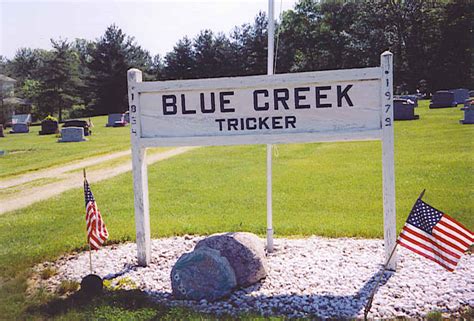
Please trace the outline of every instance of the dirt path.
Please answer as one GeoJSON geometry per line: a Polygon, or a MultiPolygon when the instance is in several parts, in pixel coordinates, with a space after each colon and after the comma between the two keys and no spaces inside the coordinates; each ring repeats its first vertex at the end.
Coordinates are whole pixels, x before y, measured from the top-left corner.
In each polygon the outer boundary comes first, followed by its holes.
{"type": "Polygon", "coordinates": [[[27,173],[16,177],[11,179],[0,181],[0,189],[7,188],[27,183],[35,180],[47,178],[54,178],[62,174],[66,173],[70,171],[84,168],[88,167],[107,161],[131,154],[130,149],[125,151],[117,152],[100,156],[94,157],[89,158],[81,161],[72,162],[68,164],[63,166],[50,168],[32,173],[27,173]]]}
{"type": "MultiPolygon", "coordinates": [[[[29,179],[24,175],[18,178],[1,182],[0,188],[16,186],[36,179],[45,178],[60,178],[61,180],[39,186],[30,187],[22,189],[12,197],[2,200],[0,206],[0,215],[10,211],[26,207],[34,203],[60,194],[68,190],[82,186],[83,182],[83,172],[67,173],[69,171],[82,168],[100,163],[109,160],[129,154],[131,151],[124,151],[65,166],[58,169],[53,173],[49,170],[42,171],[42,175],[38,172],[31,176],[35,179],[29,179]]],[[[113,177],[131,170],[132,169],[131,160],[129,160],[124,163],[114,167],[91,170],[88,171],[88,181],[92,183],[113,177]]],[[[198,147],[180,147],[167,151],[147,156],[147,164],[150,164],[167,159],[189,151],[198,147]]]]}

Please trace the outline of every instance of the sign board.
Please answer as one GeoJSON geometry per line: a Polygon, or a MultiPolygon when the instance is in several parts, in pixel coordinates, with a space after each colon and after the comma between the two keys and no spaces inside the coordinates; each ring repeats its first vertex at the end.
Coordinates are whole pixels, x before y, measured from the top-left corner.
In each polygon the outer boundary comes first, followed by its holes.
{"type": "Polygon", "coordinates": [[[141,82],[141,71],[133,69],[128,73],[131,132],[135,194],[135,205],[139,262],[145,266],[149,261],[149,243],[148,200],[145,155],[145,147],[168,146],[262,144],[376,139],[383,141],[384,212],[386,249],[390,251],[395,243],[395,205],[393,161],[392,54],[387,52],[381,55],[381,66],[370,68],[242,77],[155,82],[141,82]]]}
{"type": "Polygon", "coordinates": [[[244,77],[143,83],[135,85],[139,95],[140,117],[137,116],[137,105],[131,109],[131,122],[141,120],[139,138],[155,140],[153,145],[165,146],[192,145],[266,144],[271,143],[306,142],[346,139],[381,138],[380,80],[381,76],[381,68],[360,69],[244,77]]]}

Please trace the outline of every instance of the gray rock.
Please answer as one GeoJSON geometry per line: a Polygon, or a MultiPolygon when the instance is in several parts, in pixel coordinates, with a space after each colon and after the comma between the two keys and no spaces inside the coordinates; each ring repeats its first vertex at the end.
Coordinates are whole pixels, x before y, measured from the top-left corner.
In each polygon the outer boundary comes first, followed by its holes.
{"type": "Polygon", "coordinates": [[[235,273],[237,281],[237,285],[241,287],[245,287],[255,283],[261,279],[266,277],[267,273],[267,265],[264,247],[264,243],[255,234],[242,232],[218,234],[206,238],[197,243],[195,249],[206,247],[220,251],[221,255],[227,258],[235,273]]]}
{"type": "Polygon", "coordinates": [[[171,282],[173,295],[176,299],[187,300],[194,300],[199,301],[204,299],[208,301],[214,301],[230,294],[233,289],[236,285],[236,280],[234,271],[226,258],[221,255],[219,251],[205,247],[202,247],[192,252],[183,254],[172,268],[171,275],[171,282]]]}

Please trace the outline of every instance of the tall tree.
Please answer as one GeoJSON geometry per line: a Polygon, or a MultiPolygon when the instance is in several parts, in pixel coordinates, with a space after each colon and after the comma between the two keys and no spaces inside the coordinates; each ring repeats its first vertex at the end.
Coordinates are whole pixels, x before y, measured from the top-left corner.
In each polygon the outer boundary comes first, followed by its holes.
{"type": "Polygon", "coordinates": [[[174,47],[172,51],[165,55],[165,61],[166,65],[165,70],[166,79],[188,79],[197,77],[195,76],[196,65],[192,43],[190,39],[185,37],[178,41],[174,47]]]}
{"type": "Polygon", "coordinates": [[[233,47],[236,52],[234,53],[238,59],[236,62],[240,67],[239,75],[252,75],[267,74],[267,19],[265,13],[259,12],[255,19],[253,24],[245,24],[240,27],[236,27],[233,32],[232,36],[233,47]]]}
{"type": "Polygon", "coordinates": [[[53,50],[51,56],[45,63],[41,70],[43,76],[41,80],[41,92],[38,98],[40,109],[45,113],[54,114],[57,112],[60,122],[63,117],[63,111],[71,108],[73,104],[79,100],[77,93],[77,88],[79,81],[79,61],[77,56],[70,46],[72,45],[65,40],[60,40],[56,41],[51,39],[53,50]]]}
{"type": "Polygon", "coordinates": [[[127,108],[127,70],[133,67],[147,71],[151,68],[152,62],[149,53],[136,44],[133,38],[126,35],[121,29],[114,25],[112,25],[107,28],[104,35],[99,39],[90,53],[91,59],[89,64],[90,74],[89,84],[95,96],[95,105],[93,109],[95,114],[102,114],[124,112],[127,108]]]}

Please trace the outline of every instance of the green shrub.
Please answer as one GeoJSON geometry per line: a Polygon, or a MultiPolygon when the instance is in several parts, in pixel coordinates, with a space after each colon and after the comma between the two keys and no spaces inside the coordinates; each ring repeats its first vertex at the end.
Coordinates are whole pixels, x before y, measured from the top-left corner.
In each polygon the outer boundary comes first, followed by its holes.
{"type": "Polygon", "coordinates": [[[43,119],[46,121],[47,120],[52,121],[56,121],[57,123],[58,119],[50,115],[49,115],[43,119]]]}
{"type": "Polygon", "coordinates": [[[426,319],[429,321],[441,321],[443,319],[442,314],[440,311],[433,310],[428,313],[427,312],[426,319]]]}
{"type": "Polygon", "coordinates": [[[57,270],[55,268],[49,267],[47,267],[40,272],[40,277],[44,280],[48,279],[53,276],[57,274],[57,270]]]}
{"type": "Polygon", "coordinates": [[[67,293],[76,292],[79,288],[80,284],[76,281],[67,280],[63,280],[58,287],[58,291],[57,289],[58,294],[62,295],[67,293]]]}

